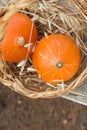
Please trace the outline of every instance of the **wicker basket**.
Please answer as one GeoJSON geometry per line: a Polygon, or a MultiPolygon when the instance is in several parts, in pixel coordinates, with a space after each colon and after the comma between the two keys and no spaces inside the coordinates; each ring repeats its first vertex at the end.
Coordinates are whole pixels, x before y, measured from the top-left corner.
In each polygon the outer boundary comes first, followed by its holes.
{"type": "Polygon", "coordinates": [[[61,96],[70,92],[81,85],[87,78],[87,44],[86,40],[87,32],[87,5],[85,1],[86,0],[82,0],[79,2],[76,0],[65,0],[65,2],[62,0],[11,0],[7,1],[9,2],[4,1],[2,2],[2,6],[0,6],[0,16],[2,17],[0,23],[0,46],[1,46],[4,35],[5,29],[8,21],[11,16],[17,12],[20,12],[25,13],[30,16],[35,23],[37,27],[39,35],[39,40],[45,35],[47,35],[53,33],[63,33],[68,35],[74,39],[79,47],[81,51],[82,59],[80,69],[75,77],[70,81],[65,83],[54,85],[46,83],[41,79],[40,78],[33,67],[31,58],[25,64],[22,62],[18,64],[13,64],[5,62],[1,57],[0,62],[0,82],[5,85],[17,92],[21,94],[30,98],[53,98],[61,96]]]}

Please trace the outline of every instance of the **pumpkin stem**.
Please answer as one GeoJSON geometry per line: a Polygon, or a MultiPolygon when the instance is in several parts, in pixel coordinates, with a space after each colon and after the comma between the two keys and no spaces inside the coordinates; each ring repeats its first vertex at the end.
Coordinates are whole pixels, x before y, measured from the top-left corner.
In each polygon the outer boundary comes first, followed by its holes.
{"type": "Polygon", "coordinates": [[[62,68],[63,64],[62,62],[57,62],[56,65],[57,68],[62,68]]]}
{"type": "Polygon", "coordinates": [[[24,37],[19,37],[18,40],[18,44],[22,46],[22,44],[23,46],[25,41],[24,37]]]}

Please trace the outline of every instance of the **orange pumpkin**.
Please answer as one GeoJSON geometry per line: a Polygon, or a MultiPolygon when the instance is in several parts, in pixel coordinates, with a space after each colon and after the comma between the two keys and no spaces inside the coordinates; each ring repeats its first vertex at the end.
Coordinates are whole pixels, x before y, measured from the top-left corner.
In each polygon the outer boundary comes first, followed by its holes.
{"type": "Polygon", "coordinates": [[[2,17],[0,17],[0,24],[2,21],[2,17]]]}
{"type": "Polygon", "coordinates": [[[11,17],[8,22],[6,29],[4,38],[2,42],[2,46],[1,48],[3,56],[6,61],[15,63],[19,62],[23,60],[27,57],[28,59],[31,56],[33,47],[34,47],[35,42],[36,42],[38,37],[37,30],[35,26],[31,20],[27,15],[21,13],[17,13],[11,17]],[[27,47],[25,47],[25,44],[27,44],[27,47]]]}
{"type": "Polygon", "coordinates": [[[53,34],[46,37],[44,37],[37,45],[35,50],[33,54],[33,64],[37,71],[41,76],[43,80],[49,83],[56,84],[62,81],[67,81],[71,79],[77,72],[80,66],[81,57],[80,55],[80,51],[76,44],[75,43],[70,37],[60,34],[53,34]]]}

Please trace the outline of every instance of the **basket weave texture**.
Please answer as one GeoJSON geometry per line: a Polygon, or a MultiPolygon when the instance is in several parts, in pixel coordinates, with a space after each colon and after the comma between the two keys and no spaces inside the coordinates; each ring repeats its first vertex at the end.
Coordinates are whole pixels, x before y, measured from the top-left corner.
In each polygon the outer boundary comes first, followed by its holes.
{"type": "Polygon", "coordinates": [[[58,97],[71,92],[82,84],[87,78],[87,43],[86,39],[87,35],[87,2],[84,0],[79,1],[75,0],[66,0],[65,2],[62,0],[9,0],[8,2],[4,1],[2,1],[2,5],[0,7],[0,15],[1,19],[0,24],[0,48],[1,46],[4,35],[7,23],[11,16],[18,12],[24,13],[29,16],[31,17],[31,18],[35,23],[37,27],[39,36],[39,40],[44,36],[54,33],[61,33],[66,34],[73,38],[76,42],[81,51],[81,65],[79,70],[77,74],[73,79],[66,83],[62,82],[61,84],[54,85],[47,83],[44,82],[36,72],[32,64],[32,60],[30,59],[26,61],[26,64],[24,61],[18,64],[14,64],[5,62],[3,58],[0,59],[0,82],[5,85],[12,89],[20,94],[21,94],[30,98],[53,98],[58,97]]]}

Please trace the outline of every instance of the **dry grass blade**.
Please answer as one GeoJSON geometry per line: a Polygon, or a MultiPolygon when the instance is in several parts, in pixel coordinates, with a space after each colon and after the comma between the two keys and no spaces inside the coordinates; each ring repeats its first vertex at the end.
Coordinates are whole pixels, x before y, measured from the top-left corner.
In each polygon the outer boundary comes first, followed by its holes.
{"type": "Polygon", "coordinates": [[[87,5],[87,4],[85,0],[82,0],[83,1],[71,0],[72,3],[73,3],[73,4],[81,14],[87,20],[86,14],[84,12],[85,9],[84,8],[87,8],[86,4],[87,5]],[[85,7],[86,6],[86,7],[85,7]]]}

